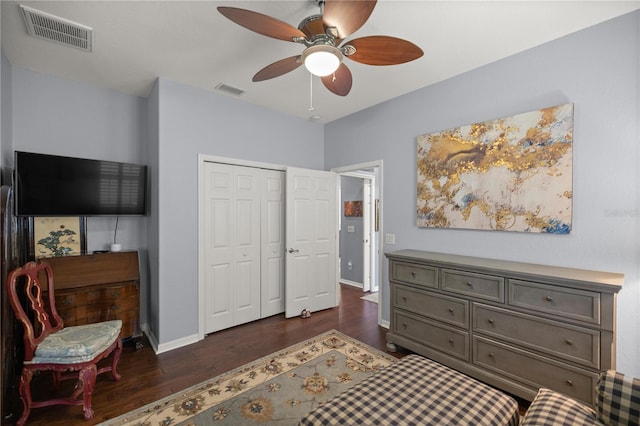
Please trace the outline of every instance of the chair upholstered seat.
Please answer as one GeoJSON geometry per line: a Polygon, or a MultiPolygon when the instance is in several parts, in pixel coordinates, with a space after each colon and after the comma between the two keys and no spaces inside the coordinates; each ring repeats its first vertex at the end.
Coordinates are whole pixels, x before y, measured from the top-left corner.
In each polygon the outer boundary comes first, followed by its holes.
{"type": "Polygon", "coordinates": [[[37,347],[34,358],[30,361],[25,361],[25,364],[38,364],[57,363],[72,364],[90,361],[108,348],[119,335],[122,324],[122,320],[112,320],[103,322],[78,326],[70,326],[49,335],[37,347]]]}

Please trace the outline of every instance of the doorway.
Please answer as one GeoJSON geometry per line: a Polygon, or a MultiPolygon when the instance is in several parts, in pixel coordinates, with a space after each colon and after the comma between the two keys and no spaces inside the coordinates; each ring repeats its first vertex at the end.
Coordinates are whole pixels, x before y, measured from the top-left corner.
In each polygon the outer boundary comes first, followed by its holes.
{"type": "Polygon", "coordinates": [[[379,280],[381,276],[382,234],[382,160],[357,164],[331,169],[340,176],[340,201],[341,199],[339,226],[340,242],[339,257],[341,282],[361,288],[363,292],[377,293],[378,299],[378,324],[381,324],[381,299],[379,280]]]}

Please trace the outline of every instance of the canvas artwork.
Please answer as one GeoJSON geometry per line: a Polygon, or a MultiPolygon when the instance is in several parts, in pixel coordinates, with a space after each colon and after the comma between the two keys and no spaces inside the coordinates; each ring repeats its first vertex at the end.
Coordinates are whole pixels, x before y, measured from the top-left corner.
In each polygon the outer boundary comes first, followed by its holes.
{"type": "Polygon", "coordinates": [[[362,217],[363,213],[362,208],[362,201],[344,201],[344,217],[362,217]]]}
{"type": "Polygon", "coordinates": [[[564,234],[570,233],[572,224],[572,156],[573,134],[573,104],[565,104],[490,121],[477,123],[434,133],[419,136],[417,142],[417,225],[421,227],[450,228],[564,234]]]}
{"type": "Polygon", "coordinates": [[[81,244],[82,234],[82,223],[80,217],[35,217],[33,225],[34,232],[35,258],[37,259],[56,256],[75,255],[81,254],[82,250],[81,244]]]}

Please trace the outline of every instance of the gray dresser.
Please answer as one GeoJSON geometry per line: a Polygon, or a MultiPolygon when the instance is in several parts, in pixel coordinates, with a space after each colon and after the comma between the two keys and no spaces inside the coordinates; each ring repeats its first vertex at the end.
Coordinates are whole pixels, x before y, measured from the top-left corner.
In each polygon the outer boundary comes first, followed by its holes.
{"type": "Polygon", "coordinates": [[[615,368],[616,310],[616,296],[622,285],[624,276],[619,274],[409,250],[387,253],[391,293],[390,314],[391,323],[387,338],[389,351],[395,351],[397,345],[432,359],[524,399],[532,400],[540,387],[546,387],[587,402],[592,402],[596,380],[600,371],[615,368]]]}

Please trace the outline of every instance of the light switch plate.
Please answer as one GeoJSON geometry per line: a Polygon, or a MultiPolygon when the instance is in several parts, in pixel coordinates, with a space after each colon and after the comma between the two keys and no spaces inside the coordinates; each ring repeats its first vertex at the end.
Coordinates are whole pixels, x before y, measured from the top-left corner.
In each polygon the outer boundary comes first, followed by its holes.
{"type": "Polygon", "coordinates": [[[385,234],[385,243],[388,244],[395,244],[395,234],[385,234]]]}

